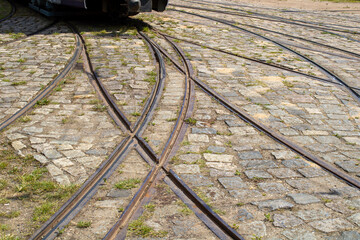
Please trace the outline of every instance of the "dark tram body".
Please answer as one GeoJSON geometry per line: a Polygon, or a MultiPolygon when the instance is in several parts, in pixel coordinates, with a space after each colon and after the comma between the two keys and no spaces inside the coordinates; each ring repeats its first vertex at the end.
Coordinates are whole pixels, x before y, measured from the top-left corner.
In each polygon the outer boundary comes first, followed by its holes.
{"type": "Polygon", "coordinates": [[[153,10],[161,12],[165,10],[168,0],[30,0],[30,7],[48,16],[53,16],[74,15],[74,13],[96,14],[100,14],[99,13],[113,17],[124,17],[134,15],[141,12],[150,12],[153,10]]]}

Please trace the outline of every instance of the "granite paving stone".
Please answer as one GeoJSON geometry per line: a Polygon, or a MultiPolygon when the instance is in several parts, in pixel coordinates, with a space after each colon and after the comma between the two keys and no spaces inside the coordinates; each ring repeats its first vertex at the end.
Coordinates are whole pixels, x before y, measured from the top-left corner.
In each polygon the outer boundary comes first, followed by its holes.
{"type": "Polygon", "coordinates": [[[247,186],[247,184],[243,182],[241,178],[236,176],[232,177],[227,177],[219,178],[218,180],[223,187],[227,189],[237,189],[246,188],[247,186]]]}
{"type": "Polygon", "coordinates": [[[332,213],[329,210],[325,209],[312,209],[308,210],[302,210],[295,212],[295,215],[305,221],[310,221],[322,219],[326,219],[330,218],[332,213]]]}
{"type": "Polygon", "coordinates": [[[253,178],[260,179],[265,179],[274,178],[271,175],[264,171],[260,170],[248,170],[244,172],[246,176],[250,179],[255,179],[253,178]]]}
{"type": "Polygon", "coordinates": [[[307,204],[321,202],[319,201],[321,200],[316,197],[308,194],[300,193],[295,193],[291,194],[288,194],[288,196],[292,198],[297,204],[307,204]]]}
{"type": "Polygon", "coordinates": [[[274,226],[284,228],[292,228],[297,226],[303,224],[303,221],[300,219],[292,215],[286,215],[278,214],[274,214],[273,218],[274,222],[273,221],[274,226]]]}
{"type": "Polygon", "coordinates": [[[311,226],[320,231],[327,233],[341,231],[342,231],[354,228],[353,227],[353,225],[351,223],[344,219],[340,218],[337,218],[333,219],[328,219],[324,220],[316,221],[309,223],[311,226]]]}
{"type": "Polygon", "coordinates": [[[252,202],[252,204],[256,205],[261,209],[267,208],[272,211],[279,209],[290,209],[295,206],[291,203],[281,199],[277,199],[273,200],[269,200],[260,202],[252,202]]]}
{"type": "Polygon", "coordinates": [[[263,190],[268,193],[275,194],[280,194],[284,193],[288,191],[288,189],[284,184],[276,182],[266,182],[262,183],[259,183],[258,186],[263,190]]]}
{"type": "Polygon", "coordinates": [[[307,168],[302,168],[297,170],[303,175],[303,176],[308,178],[317,177],[326,176],[327,174],[328,173],[323,170],[319,168],[311,167],[307,168]]]}
{"type": "Polygon", "coordinates": [[[274,169],[267,169],[267,171],[273,175],[278,178],[294,178],[301,177],[301,175],[300,175],[294,171],[290,169],[286,168],[278,168],[274,169]]]}

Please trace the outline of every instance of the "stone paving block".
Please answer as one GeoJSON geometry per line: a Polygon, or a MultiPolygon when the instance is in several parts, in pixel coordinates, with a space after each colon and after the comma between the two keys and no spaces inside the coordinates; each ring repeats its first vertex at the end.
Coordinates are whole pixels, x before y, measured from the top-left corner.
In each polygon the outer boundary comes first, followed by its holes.
{"type": "Polygon", "coordinates": [[[350,173],[360,173],[360,166],[359,161],[350,160],[348,161],[337,161],[334,163],[346,171],[350,173]]]}
{"type": "Polygon", "coordinates": [[[43,150],[44,155],[48,158],[50,159],[54,159],[61,158],[62,156],[59,152],[54,149],[47,149],[43,150]]]}
{"type": "Polygon", "coordinates": [[[275,158],[280,160],[285,159],[292,159],[296,157],[296,154],[291,151],[286,150],[282,150],[280,151],[276,151],[272,152],[272,154],[275,158]]]}
{"type": "Polygon", "coordinates": [[[196,173],[200,173],[200,167],[197,165],[193,165],[179,164],[181,165],[177,165],[173,167],[174,171],[179,174],[187,174],[187,173],[191,174],[196,173]]]}
{"type": "Polygon", "coordinates": [[[234,172],[233,171],[229,171],[216,169],[210,169],[210,176],[212,177],[227,176],[234,176],[234,172]]]}
{"type": "Polygon", "coordinates": [[[209,137],[207,135],[201,134],[189,134],[188,136],[188,140],[191,142],[201,142],[199,143],[203,142],[205,143],[209,142],[209,137]]]}
{"type": "Polygon", "coordinates": [[[360,145],[360,138],[358,137],[344,137],[344,141],[345,140],[349,143],[353,144],[360,145]]]}
{"type": "Polygon", "coordinates": [[[282,232],[281,234],[285,236],[287,239],[294,240],[317,240],[315,233],[301,228],[296,229],[288,230],[282,232]]]}
{"type": "Polygon", "coordinates": [[[262,159],[263,157],[261,153],[257,151],[246,151],[238,153],[239,158],[243,160],[256,159],[262,159]]]}
{"type": "Polygon", "coordinates": [[[357,189],[353,187],[347,186],[346,187],[336,188],[329,189],[331,190],[331,191],[339,193],[343,195],[344,196],[351,197],[355,197],[360,196],[360,190],[357,189]]]}
{"type": "Polygon", "coordinates": [[[80,150],[70,150],[68,151],[62,151],[62,152],[65,156],[69,158],[74,158],[83,157],[86,155],[80,150]]]}
{"type": "Polygon", "coordinates": [[[250,179],[256,178],[259,179],[267,179],[272,178],[272,176],[266,172],[261,170],[248,170],[244,172],[246,176],[250,179]]]}
{"type": "Polygon", "coordinates": [[[312,145],[307,145],[308,148],[313,151],[318,152],[324,153],[327,152],[332,152],[336,150],[335,147],[333,147],[327,144],[310,144],[312,145]]]}
{"type": "Polygon", "coordinates": [[[348,220],[354,223],[360,227],[360,213],[357,213],[347,218],[348,220]]]}
{"type": "Polygon", "coordinates": [[[70,185],[71,183],[69,179],[66,175],[62,174],[62,175],[53,176],[54,180],[61,185],[70,185]]]}
{"type": "Polygon", "coordinates": [[[218,154],[204,153],[204,157],[206,161],[213,162],[232,163],[233,159],[233,155],[218,154]]]}
{"type": "Polygon", "coordinates": [[[267,171],[273,175],[278,178],[290,178],[303,177],[294,171],[288,168],[277,168],[275,169],[268,169],[267,171]]]}
{"type": "Polygon", "coordinates": [[[287,192],[288,190],[282,183],[272,182],[265,182],[263,183],[259,183],[258,186],[263,190],[268,193],[275,194],[281,194],[287,192]]]}
{"type": "Polygon", "coordinates": [[[277,227],[286,228],[291,228],[295,227],[304,223],[302,220],[292,215],[274,214],[273,219],[274,220],[273,225],[277,227]]]}
{"type": "Polygon", "coordinates": [[[242,224],[239,227],[238,231],[242,234],[248,234],[248,235],[261,237],[266,236],[267,232],[266,229],[267,231],[266,225],[261,221],[254,221],[254,222],[242,224]]]}
{"type": "Polygon", "coordinates": [[[262,169],[273,168],[277,167],[276,163],[274,161],[270,160],[252,160],[250,161],[240,161],[239,164],[245,168],[248,169],[262,169]]]}
{"type": "Polygon", "coordinates": [[[263,196],[259,191],[255,190],[250,190],[246,189],[248,190],[229,190],[229,194],[233,197],[244,202],[250,202],[252,198],[253,199],[257,199],[263,197],[263,196]]]}
{"type": "Polygon", "coordinates": [[[200,159],[202,159],[202,156],[199,154],[182,154],[184,155],[180,155],[179,158],[179,159],[188,163],[193,163],[200,159]]]}
{"type": "Polygon", "coordinates": [[[214,168],[218,170],[225,171],[227,172],[232,171],[232,176],[234,172],[237,168],[237,166],[236,166],[231,163],[215,162],[206,162],[206,166],[208,166],[210,168],[214,168]]]}
{"type": "Polygon", "coordinates": [[[294,213],[295,215],[305,221],[312,221],[322,219],[328,219],[330,218],[332,214],[331,213],[328,209],[323,209],[321,208],[319,209],[301,210],[294,213]]]}
{"type": "Polygon", "coordinates": [[[191,129],[193,134],[209,134],[212,135],[210,134],[214,135],[217,134],[217,131],[213,128],[193,128],[191,129]]]}
{"type": "Polygon", "coordinates": [[[105,196],[112,198],[126,198],[126,197],[130,196],[131,192],[130,190],[120,189],[111,189],[109,193],[105,196]]]}
{"type": "Polygon", "coordinates": [[[74,165],[74,163],[68,159],[64,158],[59,159],[53,160],[53,163],[58,166],[62,168],[72,166],[74,165]]]}
{"type": "Polygon", "coordinates": [[[245,209],[241,209],[239,210],[238,211],[236,217],[235,221],[236,220],[239,221],[243,221],[252,219],[254,218],[252,214],[245,209]]]}
{"type": "Polygon", "coordinates": [[[323,170],[319,168],[311,167],[307,168],[305,168],[299,169],[297,170],[305,177],[310,178],[315,177],[319,177],[328,175],[328,173],[323,170]]]}
{"type": "Polygon", "coordinates": [[[325,203],[325,206],[337,212],[344,214],[350,214],[354,212],[353,210],[349,208],[349,207],[344,201],[340,200],[336,201],[332,201],[327,203],[325,203]]]}
{"type": "Polygon", "coordinates": [[[283,159],[282,164],[285,166],[289,168],[295,168],[304,167],[311,166],[308,163],[301,159],[291,159],[289,160],[284,160],[283,159]]]}
{"type": "Polygon", "coordinates": [[[26,144],[25,146],[21,141],[15,141],[11,143],[12,147],[17,151],[22,150],[20,149],[26,148],[26,144]]]}
{"type": "Polygon", "coordinates": [[[245,151],[253,150],[254,148],[253,146],[249,145],[242,145],[240,146],[233,146],[233,150],[240,152],[245,151]]]}
{"type": "Polygon", "coordinates": [[[207,150],[212,152],[215,153],[223,153],[227,150],[226,149],[225,147],[215,146],[209,146],[207,149],[207,150]]]}
{"type": "Polygon", "coordinates": [[[219,178],[218,180],[223,187],[227,189],[237,189],[246,188],[247,186],[247,184],[243,182],[241,178],[236,176],[232,177],[227,177],[219,178]]]}
{"type": "Polygon", "coordinates": [[[315,183],[307,179],[289,179],[285,181],[291,186],[297,189],[301,190],[305,190],[310,191],[316,189],[315,183]]]}
{"type": "Polygon", "coordinates": [[[311,195],[302,193],[294,193],[292,194],[288,194],[288,196],[292,198],[297,204],[307,204],[320,202],[321,201],[317,198],[311,195]]]}
{"type": "Polygon", "coordinates": [[[327,240],[360,240],[360,233],[356,231],[345,231],[340,234],[333,236],[327,238],[327,240]]]}
{"type": "Polygon", "coordinates": [[[208,177],[198,174],[182,174],[181,177],[185,182],[190,183],[188,184],[195,187],[204,186],[210,186],[214,185],[208,177]]]}
{"type": "Polygon", "coordinates": [[[341,142],[342,141],[338,138],[334,136],[314,136],[315,139],[321,143],[326,144],[340,144],[341,142]]]}
{"type": "Polygon", "coordinates": [[[253,202],[251,203],[259,207],[259,209],[263,209],[266,208],[272,211],[279,209],[290,209],[295,206],[291,203],[281,199],[277,199],[273,200],[268,200],[260,202],[253,202]]]}
{"type": "Polygon", "coordinates": [[[47,158],[45,156],[38,154],[33,156],[35,157],[34,158],[42,164],[45,164],[49,162],[47,158]]]}
{"type": "Polygon", "coordinates": [[[353,226],[351,223],[344,219],[340,218],[336,218],[334,219],[328,219],[324,220],[316,221],[309,223],[312,227],[320,231],[327,233],[341,231],[348,230],[353,228],[353,226]]]}

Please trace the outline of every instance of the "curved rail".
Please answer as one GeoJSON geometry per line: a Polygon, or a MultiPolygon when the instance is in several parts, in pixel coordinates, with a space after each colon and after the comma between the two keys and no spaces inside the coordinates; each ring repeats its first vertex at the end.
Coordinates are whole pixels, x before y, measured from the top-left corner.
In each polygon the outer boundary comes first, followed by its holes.
{"type": "Polygon", "coordinates": [[[232,15],[251,18],[276,22],[280,22],[285,23],[292,24],[304,27],[314,28],[319,30],[328,31],[328,30],[333,31],[345,33],[360,34],[360,32],[352,31],[347,29],[333,28],[317,26],[308,25],[303,23],[298,23],[297,21],[293,21],[286,19],[285,19],[278,17],[268,16],[270,15],[264,16],[264,17],[259,14],[252,12],[249,13],[252,14],[256,14],[260,16],[252,16],[248,14],[243,14],[226,11],[204,8],[174,4],[170,4],[170,6],[180,7],[185,8],[208,11],[219,13],[232,15]]]}
{"type": "Polygon", "coordinates": [[[233,24],[226,20],[211,17],[198,14],[184,11],[182,10],[174,10],[180,12],[199,17],[207,19],[221,23],[237,29],[247,33],[263,39],[273,43],[274,44],[296,55],[300,58],[310,63],[315,66],[326,75],[331,79],[337,81],[342,84],[351,95],[354,99],[360,103],[360,94],[358,93],[354,90],[345,82],[333,73],[328,70],[324,67],[309,58],[290,48],[276,41],[257,33],[251,31],[240,27],[233,24]]]}
{"type": "MultiPolygon", "coordinates": [[[[193,102],[194,86],[190,80],[193,75],[192,69],[182,50],[179,48],[165,36],[165,38],[175,49],[181,57],[185,65],[185,70],[176,62],[172,58],[172,61],[177,68],[185,75],[186,89],[181,110],[178,120],[159,159],[151,150],[147,144],[143,141],[139,143],[143,151],[145,151],[152,162],[156,165],[149,174],[146,180],[129,205],[119,220],[109,232],[104,239],[123,239],[126,234],[126,227],[131,218],[139,208],[144,199],[148,199],[145,195],[151,188],[159,177],[159,176],[166,175],[164,180],[170,187],[180,198],[184,202],[188,205],[203,222],[221,239],[236,239],[243,240],[243,238],[214,212],[171,170],[166,169],[165,165],[176,150],[179,144],[185,135],[187,124],[184,124],[184,119],[191,116],[194,100],[193,102]]],[[[155,43],[151,43],[164,54],[163,50],[155,43]]],[[[139,151],[140,155],[146,160],[146,157],[139,151]]]]}
{"type": "MultiPolygon", "coordinates": [[[[311,75],[295,70],[294,69],[280,64],[270,63],[260,59],[257,59],[234,53],[230,52],[217,48],[212,47],[202,44],[201,44],[181,38],[176,37],[166,34],[162,34],[170,38],[185,42],[190,44],[209,49],[229,55],[237,57],[254,62],[268,66],[279,69],[294,73],[303,76],[316,80],[323,82],[330,83],[336,85],[342,85],[341,83],[332,81],[328,79],[318,77],[311,75]]],[[[349,88],[360,91],[360,88],[351,86],[349,86],[349,88]]]]}
{"type": "MultiPolygon", "coordinates": [[[[87,67],[90,71],[90,75],[98,85],[97,86],[100,90],[99,94],[107,103],[113,112],[115,112],[115,121],[124,123],[125,126],[129,134],[116,148],[106,161],[102,163],[95,173],[93,173],[78,191],[36,232],[33,235],[30,239],[54,239],[57,235],[57,229],[62,229],[68,224],[93,196],[104,179],[109,178],[132,148],[140,137],[138,136],[146,125],[147,124],[142,124],[148,122],[157,104],[159,99],[158,95],[161,93],[164,79],[166,75],[161,56],[155,53],[160,65],[159,70],[159,78],[158,83],[154,88],[152,100],[148,104],[149,109],[145,111],[146,114],[133,132],[130,125],[131,124],[126,124],[126,118],[117,107],[110,95],[102,84],[97,78],[92,66],[91,62],[84,43],[83,47],[84,49],[87,67]]],[[[75,32],[80,39],[82,36],[73,25],[69,25],[75,32]]]]}
{"type": "Polygon", "coordinates": [[[343,180],[347,183],[360,189],[360,181],[356,179],[342,171],[341,171],[310,153],[305,150],[299,146],[288,140],[269,128],[265,125],[259,122],[249,115],[230,102],[225,98],[216,92],[200,80],[194,77],[190,77],[202,90],[215,99],[222,105],[232,112],[241,119],[248,123],[258,130],[264,133],[274,140],[278,142],[308,160],[313,162],[334,175],[339,178],[343,180]]]}
{"type": "MultiPolygon", "coordinates": [[[[305,38],[292,35],[272,30],[259,27],[253,25],[240,23],[236,22],[226,21],[228,20],[222,20],[234,24],[236,24],[252,28],[280,35],[295,39],[301,40],[302,41],[307,42],[323,47],[328,48],[345,53],[351,55],[355,57],[360,58],[360,54],[349,51],[333,46],[326,44],[321,43],[311,40],[305,38]]],[[[178,5],[178,7],[188,8],[193,9],[193,7],[184,6],[178,5]]],[[[215,11],[210,9],[201,8],[201,10],[208,11],[215,11]]],[[[334,34],[339,36],[341,37],[345,37],[345,36],[330,32],[326,32],[329,33],[334,34]]],[[[309,26],[307,27],[311,28],[313,27],[309,26]]],[[[248,17],[253,17],[251,16],[245,16],[248,17]]]]}
{"type": "MultiPolygon", "coordinates": [[[[170,152],[179,134],[184,123],[185,118],[188,114],[189,108],[188,109],[190,98],[190,85],[188,77],[186,77],[186,84],[185,97],[180,111],[178,120],[175,126],[174,130],[169,139],[171,139],[169,144],[169,140],[163,152],[159,158],[154,154],[152,159],[156,164],[140,188],[137,193],[133,198],[131,202],[121,216],[119,220],[112,228],[105,237],[104,239],[115,239],[122,229],[126,227],[134,214],[139,208],[143,199],[148,192],[154,185],[162,168],[168,159],[168,155],[170,152]]],[[[155,44],[143,33],[139,31],[139,33],[143,38],[152,48],[158,55],[161,55],[155,44]]],[[[138,141],[143,146],[145,146],[144,141],[138,141]]],[[[165,64],[163,61],[164,66],[165,68],[165,64]]]]}
{"type": "Polygon", "coordinates": [[[45,88],[41,91],[29,102],[22,108],[4,121],[0,123],[0,131],[7,127],[8,126],[28,111],[40,100],[47,96],[67,75],[74,67],[79,57],[81,52],[82,46],[80,39],[80,38],[76,37],[76,48],[74,53],[72,57],[69,62],[59,75],[45,88]]]}

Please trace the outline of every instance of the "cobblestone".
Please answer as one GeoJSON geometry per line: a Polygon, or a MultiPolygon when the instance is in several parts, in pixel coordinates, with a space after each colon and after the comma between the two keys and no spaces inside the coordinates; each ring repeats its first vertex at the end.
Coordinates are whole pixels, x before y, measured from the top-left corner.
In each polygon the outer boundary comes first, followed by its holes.
{"type": "Polygon", "coordinates": [[[316,229],[327,233],[332,232],[341,231],[345,230],[350,229],[353,227],[352,224],[345,220],[340,218],[335,218],[337,219],[330,219],[319,221],[315,221],[310,223],[310,225],[316,229]]]}
{"type": "MultiPolygon", "coordinates": [[[[247,239],[359,239],[360,192],[267,136],[239,118],[197,87],[192,117],[197,124],[185,124],[188,128],[177,152],[166,167],[175,171],[192,190],[212,207],[226,222],[247,239]]],[[[180,40],[178,43],[192,63],[197,77],[237,107],[285,138],[355,178],[359,179],[360,107],[348,92],[330,83],[316,81],[310,78],[190,44],[180,40]]],[[[110,154],[125,136],[110,118],[81,67],[80,60],[72,74],[54,91],[47,97],[49,104],[39,105],[22,118],[1,133],[20,155],[30,154],[45,167],[59,184],[82,184],[110,154]]],[[[2,43],[27,34],[50,22],[34,15],[25,17],[20,14],[0,26],[0,121],[4,120],[23,106],[61,71],[73,53],[74,37],[63,25],[58,24],[43,33],[7,44],[2,43]]],[[[98,77],[133,126],[140,117],[156,80],[157,67],[148,46],[131,31],[119,30],[117,26],[89,25],[85,23],[77,23],[84,36],[98,77]]],[[[307,21],[323,22],[324,26],[346,25],[357,28],[358,15],[339,12],[278,10],[274,8],[263,8],[247,3],[213,1],[208,7],[214,10],[223,10],[241,13],[244,17],[229,14],[187,9],[185,10],[236,22],[236,25],[278,40],[323,65],[354,87],[360,87],[358,82],[360,65],[355,57],[296,39],[252,28],[249,25],[310,39],[358,53],[358,44],[353,41],[345,41],[339,36],[312,29],[281,22],[274,23],[263,18],[254,18],[259,13],[290,18],[307,21]]],[[[219,23],[169,9],[163,13],[140,14],[136,17],[171,35],[190,40],[237,54],[256,58],[263,62],[280,64],[317,77],[328,78],[320,70],[297,56],[268,41],[219,23]]],[[[130,178],[144,179],[151,167],[133,150],[111,178],[104,182],[96,195],[58,238],[67,240],[79,235],[86,239],[101,239],[122,214],[118,210],[126,207],[138,189],[115,189],[114,182],[130,178]],[[92,221],[91,227],[82,230],[75,226],[78,221],[92,221]]],[[[215,235],[191,212],[165,184],[160,182],[155,188],[154,198],[149,203],[154,212],[144,215],[144,224],[155,231],[167,231],[165,239],[216,239],[215,235]]],[[[178,118],[185,88],[184,76],[166,61],[167,74],[158,105],[142,135],[159,157],[178,118]]],[[[148,34],[171,54],[175,53],[167,43],[149,30],[148,34]]],[[[204,7],[205,2],[183,2],[178,4],[204,7]]],[[[129,232],[126,239],[141,239],[129,232]]],[[[357,38],[355,34],[346,31],[345,36],[357,38]]]]}
{"type": "Polygon", "coordinates": [[[289,196],[298,204],[307,204],[320,202],[321,201],[317,198],[313,196],[308,194],[298,193],[296,194],[291,194],[287,195],[289,196]]]}

